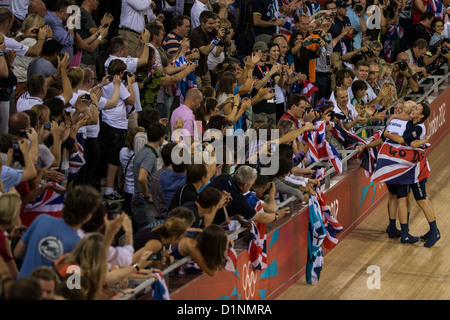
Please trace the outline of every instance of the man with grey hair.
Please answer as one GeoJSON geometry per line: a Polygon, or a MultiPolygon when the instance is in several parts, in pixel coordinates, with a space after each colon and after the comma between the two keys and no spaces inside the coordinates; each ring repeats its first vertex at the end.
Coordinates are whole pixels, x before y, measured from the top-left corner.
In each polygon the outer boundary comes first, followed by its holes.
{"type": "MultiPolygon", "coordinates": [[[[277,220],[285,215],[285,211],[281,210],[272,213],[262,212],[256,212],[255,208],[249,204],[245,195],[253,186],[257,177],[256,171],[251,166],[243,165],[237,168],[233,175],[224,173],[214,178],[208,186],[230,193],[231,197],[230,201],[226,206],[226,211],[229,217],[236,215],[241,215],[244,219],[262,223],[268,223],[277,220]]],[[[224,209],[217,210],[217,212],[213,223],[222,224],[225,220],[226,222],[224,209]]]]}

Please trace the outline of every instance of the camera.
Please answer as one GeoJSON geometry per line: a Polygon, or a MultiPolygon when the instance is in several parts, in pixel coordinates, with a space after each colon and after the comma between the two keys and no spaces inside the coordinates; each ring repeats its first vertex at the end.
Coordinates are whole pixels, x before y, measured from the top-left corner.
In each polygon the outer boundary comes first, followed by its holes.
{"type": "Polygon", "coordinates": [[[86,94],[81,98],[85,100],[91,101],[91,97],[90,94],[86,94]]]}
{"type": "Polygon", "coordinates": [[[133,73],[126,71],[125,70],[124,75],[122,79],[122,81],[127,81],[127,76],[132,77],[133,75],[133,73]]]}
{"type": "Polygon", "coordinates": [[[371,58],[374,57],[374,54],[372,50],[369,50],[366,52],[365,53],[366,56],[371,58]]]}
{"type": "Polygon", "coordinates": [[[231,33],[229,29],[227,27],[223,27],[225,34],[225,35],[229,35],[231,33]]]}
{"type": "Polygon", "coordinates": [[[352,5],[353,9],[357,12],[360,12],[364,10],[364,6],[360,3],[362,2],[355,2],[354,0],[352,1],[352,5]]]}
{"type": "Polygon", "coordinates": [[[28,137],[27,133],[31,133],[31,130],[19,130],[19,136],[24,138],[28,138],[28,137]]]}
{"type": "Polygon", "coordinates": [[[441,53],[444,54],[444,55],[449,53],[450,51],[450,49],[446,46],[445,45],[441,47],[441,53]]]}
{"type": "Polygon", "coordinates": [[[110,202],[112,203],[105,202],[105,208],[106,206],[108,220],[114,220],[121,212],[120,208],[118,203],[110,202]]]}
{"type": "Polygon", "coordinates": [[[311,43],[319,43],[320,42],[320,38],[312,38],[311,41],[311,43]]]}
{"type": "Polygon", "coordinates": [[[191,62],[196,66],[198,66],[199,62],[198,59],[196,59],[191,62]]]}
{"type": "Polygon", "coordinates": [[[312,34],[319,35],[320,36],[322,32],[322,31],[318,29],[314,29],[316,30],[313,30],[312,34]]]}
{"type": "Polygon", "coordinates": [[[408,68],[408,64],[404,61],[402,60],[395,63],[398,65],[400,71],[404,71],[408,68]]]}
{"type": "Polygon", "coordinates": [[[346,116],[343,114],[337,113],[333,111],[331,111],[327,114],[330,116],[331,120],[338,119],[336,120],[341,120],[341,121],[346,119],[346,116]]]}

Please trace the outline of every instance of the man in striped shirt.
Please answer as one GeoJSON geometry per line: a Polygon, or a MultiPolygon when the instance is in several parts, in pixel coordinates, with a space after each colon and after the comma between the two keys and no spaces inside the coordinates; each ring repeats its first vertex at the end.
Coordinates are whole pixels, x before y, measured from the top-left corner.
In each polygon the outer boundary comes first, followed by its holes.
{"type": "Polygon", "coordinates": [[[163,49],[171,55],[175,55],[180,47],[180,43],[182,39],[188,37],[190,30],[190,20],[188,16],[183,15],[175,16],[172,22],[172,31],[167,34],[163,41],[162,45],[163,49]]]}

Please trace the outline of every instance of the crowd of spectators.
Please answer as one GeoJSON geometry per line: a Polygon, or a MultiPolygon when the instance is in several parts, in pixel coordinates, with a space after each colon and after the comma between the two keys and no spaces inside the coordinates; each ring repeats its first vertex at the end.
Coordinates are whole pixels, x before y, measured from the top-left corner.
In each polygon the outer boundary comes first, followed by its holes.
{"type": "Polygon", "coordinates": [[[224,231],[236,225],[267,224],[290,213],[289,208],[277,209],[276,203],[290,195],[305,203],[320,184],[307,167],[312,161],[308,136],[319,129],[317,124],[326,123],[326,139],[336,150],[348,147],[331,129],[337,127],[366,139],[372,135],[371,126],[383,126],[394,111],[393,104],[402,104],[409,92],[420,92],[419,81],[440,69],[450,58],[449,0],[281,0],[125,0],[117,1],[95,0],[8,0],[0,2],[0,148],[1,154],[0,217],[0,294],[2,299],[114,299],[120,297],[129,280],[153,278],[152,267],[160,269],[182,256],[191,256],[196,264],[177,272],[204,272],[212,276],[224,268],[228,249],[233,243],[224,231]],[[74,266],[79,270],[80,286],[71,287],[74,266]]]}

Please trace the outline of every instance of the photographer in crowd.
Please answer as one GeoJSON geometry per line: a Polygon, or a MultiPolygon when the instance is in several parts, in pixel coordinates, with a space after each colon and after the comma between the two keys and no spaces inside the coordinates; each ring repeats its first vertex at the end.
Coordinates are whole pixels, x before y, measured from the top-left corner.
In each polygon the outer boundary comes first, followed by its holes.
{"type": "Polygon", "coordinates": [[[403,52],[397,55],[397,61],[394,65],[394,72],[393,77],[397,91],[397,96],[400,98],[404,97],[411,89],[415,93],[419,91],[418,78],[417,73],[413,70],[413,66],[411,62],[408,57],[408,53],[403,52]]]}

